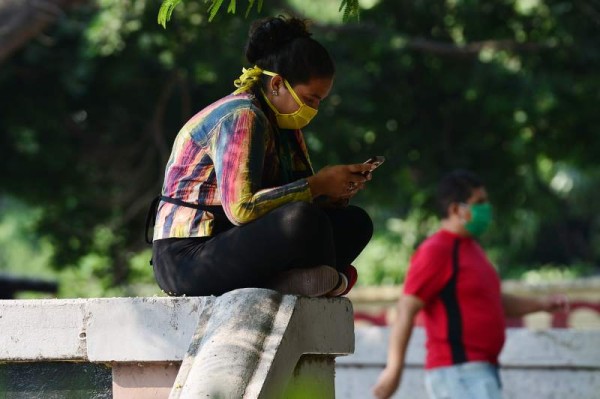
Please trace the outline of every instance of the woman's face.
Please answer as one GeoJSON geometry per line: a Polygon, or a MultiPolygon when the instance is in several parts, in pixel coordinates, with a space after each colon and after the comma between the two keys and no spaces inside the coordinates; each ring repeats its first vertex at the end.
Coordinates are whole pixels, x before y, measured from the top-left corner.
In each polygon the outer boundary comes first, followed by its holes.
{"type": "MultiPolygon", "coordinates": [[[[303,103],[315,109],[318,109],[320,102],[328,96],[333,84],[333,77],[327,78],[314,78],[305,83],[295,84],[292,88],[303,103]]],[[[300,106],[294,99],[292,95],[285,85],[282,77],[278,75],[271,79],[270,86],[270,90],[266,93],[269,100],[277,109],[281,114],[287,114],[296,112],[300,106]],[[273,94],[274,90],[277,94],[273,94]]]]}

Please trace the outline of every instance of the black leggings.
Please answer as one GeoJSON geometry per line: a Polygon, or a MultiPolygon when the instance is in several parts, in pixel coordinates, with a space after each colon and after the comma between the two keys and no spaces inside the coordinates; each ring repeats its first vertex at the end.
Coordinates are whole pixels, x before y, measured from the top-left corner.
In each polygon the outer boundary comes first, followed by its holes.
{"type": "Polygon", "coordinates": [[[373,231],[372,221],[365,211],[355,206],[341,208],[323,209],[313,204],[304,202],[294,202],[282,206],[254,221],[239,227],[233,227],[210,238],[170,238],[153,241],[153,264],[155,277],[160,288],[170,295],[204,296],[209,295],[219,295],[238,288],[253,287],[266,288],[280,272],[295,268],[308,268],[326,264],[342,271],[360,254],[371,238],[373,231]]]}

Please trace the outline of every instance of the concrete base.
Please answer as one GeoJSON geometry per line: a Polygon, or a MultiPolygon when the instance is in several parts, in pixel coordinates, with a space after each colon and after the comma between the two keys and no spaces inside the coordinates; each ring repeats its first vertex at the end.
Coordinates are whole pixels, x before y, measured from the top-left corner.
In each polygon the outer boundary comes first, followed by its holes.
{"type": "Polygon", "coordinates": [[[171,393],[169,399],[214,397],[225,398],[245,398],[278,399],[294,392],[321,391],[329,398],[334,398],[334,384],[333,355],[352,352],[354,339],[352,317],[352,309],[347,302],[345,307],[335,306],[339,299],[312,299],[282,295],[274,291],[262,289],[241,289],[223,295],[215,300],[208,323],[199,322],[198,331],[193,337],[171,393]],[[302,354],[313,355],[298,366],[302,354]],[[294,375],[294,388],[287,388],[294,375]]]}
{"type": "MultiPolygon", "coordinates": [[[[301,357],[296,366],[286,389],[280,397],[283,399],[304,399],[308,398],[315,399],[332,399],[336,397],[334,380],[335,372],[335,361],[334,357],[324,358],[322,356],[306,355],[301,357]]],[[[341,398],[344,396],[337,396],[341,398]]]]}
{"type": "Polygon", "coordinates": [[[158,362],[156,363],[116,363],[112,368],[112,379],[113,399],[119,398],[136,399],[166,399],[169,395],[180,367],[180,362],[158,362]]]}
{"type": "Polygon", "coordinates": [[[42,362],[40,363],[10,363],[0,364],[0,398],[5,399],[58,399],[75,398],[98,399],[112,399],[111,378],[111,371],[109,366],[99,364],[58,362],[42,362]]]}
{"type": "MultiPolygon", "coordinates": [[[[180,363],[170,362],[172,363],[122,364],[115,364],[112,369],[112,382],[113,398],[142,399],[167,399],[174,384],[179,370],[180,363]]],[[[334,380],[335,372],[335,358],[330,356],[303,355],[296,365],[284,393],[277,399],[331,399],[336,397],[334,380]]],[[[341,399],[344,395],[336,395],[341,399]]]]}

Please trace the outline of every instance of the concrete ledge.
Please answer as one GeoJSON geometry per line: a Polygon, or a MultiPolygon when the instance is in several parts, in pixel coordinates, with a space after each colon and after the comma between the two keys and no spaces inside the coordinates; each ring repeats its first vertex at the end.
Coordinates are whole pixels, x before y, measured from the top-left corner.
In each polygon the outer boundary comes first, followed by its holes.
{"type": "Polygon", "coordinates": [[[64,300],[0,300],[0,361],[39,361],[65,360],[74,361],[110,362],[181,361],[184,355],[204,309],[214,301],[215,297],[200,297],[178,298],[157,297],[147,298],[68,299],[64,300]]]}
{"type": "MultiPolygon", "coordinates": [[[[244,398],[262,398],[281,397],[287,386],[307,389],[306,379],[317,381],[324,398],[332,398],[334,390],[334,356],[349,354],[354,351],[353,317],[352,305],[347,298],[317,299],[282,295],[270,290],[246,289],[231,292],[220,297],[71,299],[67,300],[0,300],[0,363],[28,362],[38,364],[57,361],[102,363],[112,365],[113,398],[166,398],[178,373],[177,379],[180,388],[200,379],[186,379],[196,366],[205,384],[215,384],[220,374],[222,382],[240,377],[246,385],[242,391],[244,398]]],[[[186,393],[181,398],[198,397],[186,393]]],[[[229,385],[221,383],[219,390],[229,385]]],[[[171,393],[174,399],[180,395],[171,393]]]]}

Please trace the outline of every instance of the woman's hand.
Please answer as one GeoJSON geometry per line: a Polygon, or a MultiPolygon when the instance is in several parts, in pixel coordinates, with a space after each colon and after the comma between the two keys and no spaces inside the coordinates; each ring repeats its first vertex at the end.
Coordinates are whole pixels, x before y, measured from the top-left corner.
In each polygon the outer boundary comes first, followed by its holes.
{"type": "Polygon", "coordinates": [[[372,165],[368,164],[353,164],[349,165],[338,165],[325,167],[316,174],[308,178],[309,185],[313,198],[321,195],[325,195],[334,199],[344,199],[353,197],[360,189],[364,188],[364,183],[371,178],[372,165]]]}

